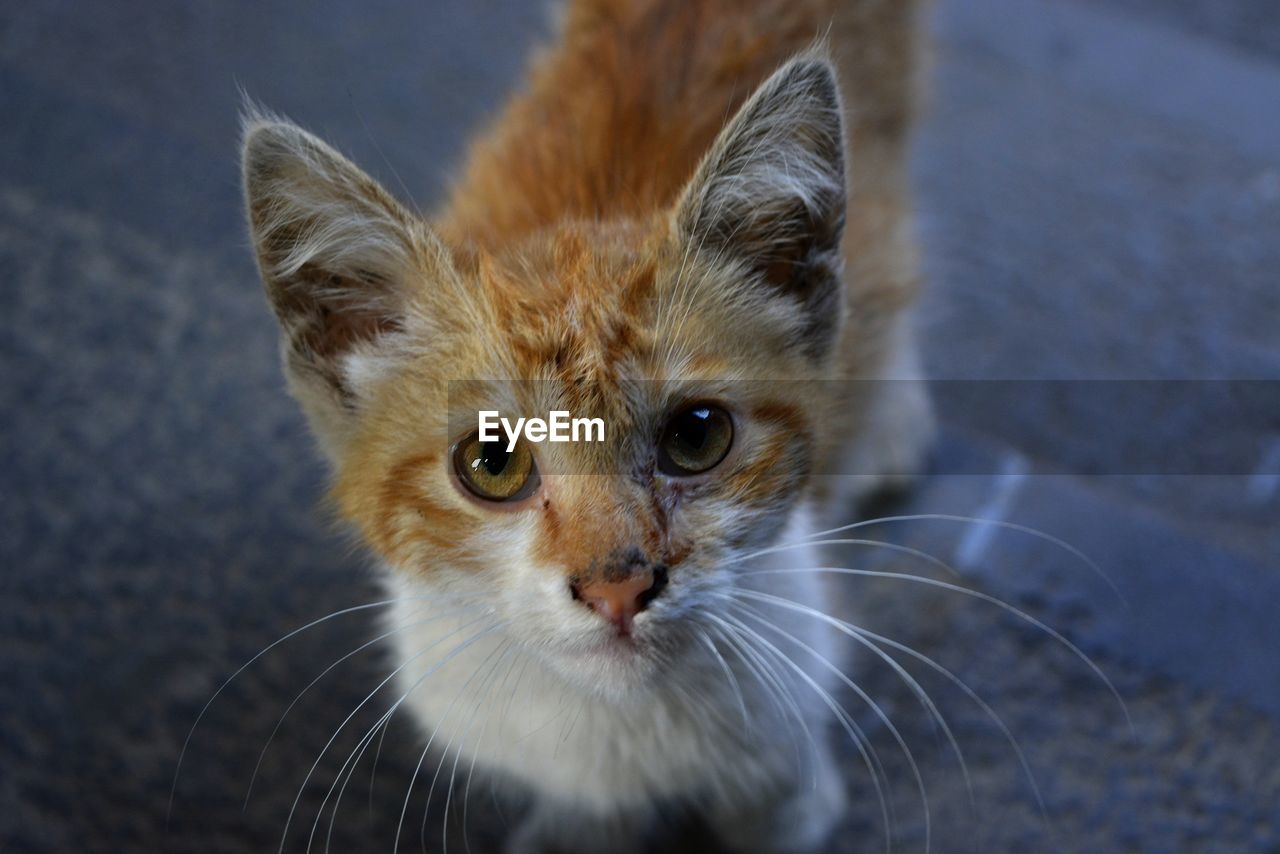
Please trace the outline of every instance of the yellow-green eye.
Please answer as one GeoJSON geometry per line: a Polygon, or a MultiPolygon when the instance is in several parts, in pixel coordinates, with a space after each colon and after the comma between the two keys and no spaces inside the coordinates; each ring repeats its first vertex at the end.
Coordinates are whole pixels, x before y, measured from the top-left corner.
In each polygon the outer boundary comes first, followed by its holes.
{"type": "Polygon", "coordinates": [[[660,470],[669,475],[686,476],[702,473],[716,466],[725,458],[732,444],[734,434],[732,418],[724,409],[711,403],[697,403],[677,411],[668,420],[659,443],[658,463],[660,470]]]}
{"type": "Polygon", "coordinates": [[[522,440],[508,453],[506,441],[481,442],[477,433],[473,434],[456,445],[453,454],[453,463],[456,474],[467,489],[476,496],[487,501],[502,502],[517,500],[531,494],[537,483],[536,473],[532,453],[522,440]]]}

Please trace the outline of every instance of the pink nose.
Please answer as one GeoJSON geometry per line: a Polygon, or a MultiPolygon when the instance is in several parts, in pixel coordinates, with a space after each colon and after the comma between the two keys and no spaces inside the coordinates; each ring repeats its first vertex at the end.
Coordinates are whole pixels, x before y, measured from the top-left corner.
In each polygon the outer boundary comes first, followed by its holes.
{"type": "Polygon", "coordinates": [[[624,580],[615,582],[591,581],[580,585],[574,584],[571,589],[575,596],[614,624],[621,635],[629,635],[635,615],[642,611],[656,595],[659,586],[652,571],[633,573],[624,580]]]}

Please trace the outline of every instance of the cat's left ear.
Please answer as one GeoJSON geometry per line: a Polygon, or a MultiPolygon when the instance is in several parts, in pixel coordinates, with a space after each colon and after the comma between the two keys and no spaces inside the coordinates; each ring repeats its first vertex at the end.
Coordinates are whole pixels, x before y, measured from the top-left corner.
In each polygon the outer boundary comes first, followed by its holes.
{"type": "Polygon", "coordinates": [[[789,301],[801,315],[800,326],[807,352],[821,356],[830,349],[841,313],[840,242],[846,207],[845,151],[841,101],[831,65],[820,57],[804,56],[788,62],[761,85],[719,135],[674,208],[678,239],[715,257],[728,257],[746,265],[749,274],[733,286],[755,290],[747,297],[789,301]]]}

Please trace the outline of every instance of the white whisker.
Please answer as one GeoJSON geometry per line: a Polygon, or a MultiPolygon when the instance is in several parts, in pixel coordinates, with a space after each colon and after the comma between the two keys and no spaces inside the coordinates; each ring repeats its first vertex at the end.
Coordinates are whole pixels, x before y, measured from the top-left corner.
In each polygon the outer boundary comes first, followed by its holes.
{"type": "MultiPolygon", "coordinates": [[[[325,807],[338,784],[342,781],[334,806],[326,841],[326,852],[332,835],[333,822],[336,817],[342,796],[359,760],[366,750],[374,735],[380,730],[385,733],[386,728],[398,708],[414,690],[455,655],[486,634],[501,627],[501,623],[480,632],[452,648],[446,657],[430,668],[411,685],[365,733],[339,769],[319,808],[309,836],[307,850],[309,851],[320,819],[325,807]],[[347,771],[346,780],[343,780],[343,771],[347,771]],[[350,771],[346,770],[350,762],[350,771]]],[[[450,637],[479,621],[478,617],[432,643],[404,662],[403,666],[392,672],[388,678],[394,677],[401,669],[450,637]]],[[[331,744],[348,721],[344,721],[330,740],[331,744]]],[[[327,750],[328,744],[315,761],[317,765],[327,750]]],[[[386,684],[385,680],[374,691],[374,695],[386,684]]],[[[352,716],[359,710],[360,705],[352,712],[352,716]]],[[[361,703],[368,702],[372,694],[361,703]]],[[[307,785],[304,779],[303,788],[307,785]]],[[[315,770],[314,764],[310,772],[315,770]]]]}
{"type": "Polygon", "coordinates": [[[327,667],[296,695],[283,712],[272,730],[257,759],[246,792],[243,809],[246,809],[250,800],[255,782],[269,747],[290,713],[302,698],[306,694],[327,675],[342,663],[368,648],[402,631],[423,626],[452,614],[442,614],[430,618],[400,625],[369,640],[342,656],[327,667]]]}
{"type": "MultiPolygon", "coordinates": [[[[500,650],[500,654],[491,666],[480,690],[480,696],[472,707],[470,722],[458,738],[458,745],[455,751],[455,757],[449,776],[449,783],[442,813],[442,829],[441,833],[443,854],[447,854],[448,846],[448,829],[449,811],[459,762],[468,737],[480,714],[480,710],[488,696],[499,667],[513,647],[513,643],[508,640],[500,650]]],[[[425,852],[425,830],[436,783],[441,773],[454,737],[451,736],[442,753],[441,759],[429,789],[423,817],[421,842],[425,852]]]]}
{"type": "MultiPolygon", "coordinates": [[[[957,759],[972,804],[974,799],[970,775],[961,748],[945,718],[919,682],[893,659],[869,641],[857,634],[857,628],[807,605],[769,594],[740,590],[734,594],[739,597],[745,597],[777,606],[822,620],[866,647],[889,665],[908,687],[942,729],[957,759]]],[[[751,609],[751,613],[756,619],[764,619],[751,609]]],[[[837,674],[843,681],[847,678],[836,669],[837,674]]],[[[861,696],[861,689],[853,688],[861,696]]]]}
{"type": "Polygon", "coordinates": [[[393,854],[398,851],[399,842],[407,809],[414,785],[429,751],[440,728],[451,713],[461,695],[489,661],[498,651],[494,650],[476,667],[461,685],[433,730],[416,764],[408,786],[397,825],[393,849],[393,854]]]}
{"type": "Polygon", "coordinates": [[[1099,565],[1079,549],[1062,539],[1036,528],[1008,521],[950,514],[929,513],[887,516],[863,520],[807,535],[806,538],[824,537],[875,525],[913,521],[948,521],[961,523],[987,525],[1023,533],[1051,544],[1063,550],[1082,562],[1095,574],[1105,582],[1120,601],[1128,608],[1129,602],[1114,581],[1099,565]]]}
{"type": "Polygon", "coordinates": [[[838,567],[806,567],[794,568],[752,570],[744,575],[767,574],[794,574],[810,572],[828,573],[877,578],[896,579],[934,587],[972,597],[990,603],[1023,621],[1043,631],[1067,649],[1093,672],[1109,691],[1119,706],[1124,716],[1132,737],[1136,739],[1136,730],[1126,704],[1114,685],[1097,664],[1077,646],[1055,629],[1027,613],[987,593],[926,577],[902,573],[838,567]]]}
{"type": "MultiPolygon", "coordinates": [[[[426,653],[435,643],[408,658],[390,673],[352,710],[338,727],[322,749],[306,775],[292,804],[282,834],[281,841],[278,851],[282,854],[288,837],[288,831],[294,814],[307,784],[313,775],[321,760],[340,733],[359,711],[387,684],[406,667],[426,653]]],[[[497,624],[473,636],[467,641],[455,648],[428,673],[433,672],[459,652],[481,637],[499,628],[501,624],[497,624]]]]}
{"type": "Polygon", "coordinates": [[[765,555],[783,552],[803,547],[823,545],[860,545],[876,547],[913,556],[956,576],[961,575],[952,565],[927,552],[899,544],[876,540],[847,538],[809,540],[784,544],[756,551],[742,557],[729,561],[724,565],[733,565],[765,555]]]}
{"type": "Polygon", "coordinates": [[[731,669],[709,634],[695,627],[697,634],[711,653],[724,673],[738,703],[745,731],[751,729],[745,701],[739,684],[731,669]]]}
{"type": "Polygon", "coordinates": [[[851,630],[873,641],[877,641],[900,651],[928,666],[958,687],[970,700],[974,702],[997,727],[1014,751],[1033,792],[1043,819],[1048,823],[1049,817],[1040,789],[1023,750],[1003,720],[994,709],[953,672],[929,657],[906,645],[863,628],[849,625],[851,630]]]}
{"type": "MultiPolygon", "coordinates": [[[[381,731],[385,733],[385,725],[390,719],[393,712],[389,709],[375,722],[374,726],[364,733],[340,768],[317,815],[317,822],[323,812],[324,805],[333,788],[340,781],[326,833],[325,848],[326,854],[330,851],[333,831],[345,790],[354,774],[355,770],[375,735],[381,731]]],[[[311,844],[309,839],[308,848],[311,844]]]]}
{"type": "MultiPolygon", "coordinates": [[[[774,696],[785,706],[785,711],[780,710],[784,717],[790,716],[796,721],[809,746],[811,756],[816,757],[820,751],[808,723],[798,705],[777,673],[765,658],[753,647],[749,633],[745,633],[731,622],[709,612],[703,612],[707,617],[720,625],[722,629],[737,636],[741,643],[735,647],[739,652],[744,653],[756,661],[753,669],[762,685],[766,684],[770,686],[774,696]]],[[[796,743],[798,770],[803,771],[805,764],[799,752],[799,744],[796,743]]],[[[812,778],[812,782],[816,787],[816,771],[812,778]]],[[[816,760],[810,767],[816,767],[816,760]]]]}
{"type": "MultiPolygon", "coordinates": [[[[464,849],[467,854],[471,854],[468,833],[468,815],[470,791],[476,765],[479,756],[481,743],[487,730],[489,721],[487,717],[476,743],[476,747],[473,751],[467,774],[467,779],[463,795],[462,826],[464,849]]],[[[503,677],[501,684],[496,689],[499,693],[504,689],[519,657],[513,657],[503,677]]],[[[499,719],[505,720],[505,710],[499,719]]]]}
{"type": "MultiPolygon", "coordinates": [[[[871,776],[881,804],[886,830],[886,850],[891,850],[893,838],[896,834],[897,823],[891,798],[886,797],[888,778],[882,762],[869,738],[840,704],[795,662],[773,644],[739,620],[729,617],[731,622],[790,668],[813,690],[836,717],[861,755],[871,776]],[[880,784],[883,778],[885,788],[880,784]]],[[[926,800],[926,838],[928,838],[928,809],[926,800]]],[[[914,762],[908,749],[906,753],[914,768],[914,762]]]]}
{"type": "Polygon", "coordinates": [[[207,712],[213,703],[236,678],[264,655],[279,645],[301,633],[337,617],[394,604],[398,599],[389,599],[345,608],[315,620],[289,632],[266,646],[241,666],[216,689],[197,715],[185,739],[177,760],[167,808],[166,821],[171,813],[178,780],[183,762],[192,737],[207,712]]]}

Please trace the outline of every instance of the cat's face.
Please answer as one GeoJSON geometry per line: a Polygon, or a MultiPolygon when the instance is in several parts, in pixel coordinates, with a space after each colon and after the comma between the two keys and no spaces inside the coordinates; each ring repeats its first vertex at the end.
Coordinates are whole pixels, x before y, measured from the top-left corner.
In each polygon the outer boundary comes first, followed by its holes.
{"type": "Polygon", "coordinates": [[[359,420],[338,458],[337,496],[344,513],[388,562],[427,589],[445,589],[494,609],[511,631],[566,671],[594,683],[637,678],[692,637],[680,627],[704,609],[724,608],[716,597],[732,580],[736,560],[771,541],[804,491],[824,421],[813,358],[799,345],[788,318],[739,301],[720,279],[751,275],[743,268],[685,260],[679,243],[658,230],[626,233],[570,228],[518,249],[519,266],[491,258],[468,266],[469,309],[447,341],[425,335],[404,343],[413,355],[386,366],[361,405],[359,420]],[[478,413],[484,409],[527,418],[558,410],[603,422],[604,441],[540,442],[477,442],[478,413]],[[440,365],[452,366],[449,375],[471,379],[519,377],[518,382],[442,381],[440,365]]]}
{"type": "Polygon", "coordinates": [[[337,504],[375,552],[418,591],[495,614],[507,633],[575,680],[612,693],[636,687],[693,641],[702,614],[720,609],[741,559],[775,538],[800,500],[826,438],[822,383],[841,322],[838,246],[844,202],[841,128],[834,84],[824,64],[796,62],[770,80],[730,123],[680,198],[645,222],[558,225],[501,247],[447,246],[342,157],[293,126],[259,121],[245,142],[249,208],[264,279],[284,330],[286,371],[335,467],[337,504]],[[512,420],[562,411],[603,422],[603,441],[481,443],[476,435],[480,410],[495,410],[512,420]]]}

